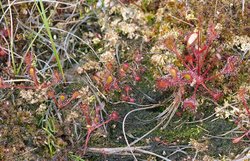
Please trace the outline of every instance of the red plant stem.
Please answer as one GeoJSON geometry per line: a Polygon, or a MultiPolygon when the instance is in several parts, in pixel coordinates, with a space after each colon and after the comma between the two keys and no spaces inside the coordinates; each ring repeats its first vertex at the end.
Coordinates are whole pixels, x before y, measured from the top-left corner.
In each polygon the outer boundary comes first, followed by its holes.
{"type": "Polygon", "coordinates": [[[194,65],[192,64],[194,63],[189,63],[192,69],[195,69],[194,65]]]}
{"type": "Polygon", "coordinates": [[[243,104],[243,105],[245,108],[249,116],[250,116],[250,112],[246,99],[242,97],[241,100],[243,104]]]}
{"type": "Polygon", "coordinates": [[[92,121],[90,117],[89,110],[89,108],[87,104],[82,104],[81,107],[82,110],[86,120],[87,124],[87,126],[92,126],[92,121]]]}
{"type": "Polygon", "coordinates": [[[173,51],[175,53],[177,57],[188,70],[192,70],[190,68],[185,62],[178,51],[177,50],[175,47],[173,51]]]}
{"type": "Polygon", "coordinates": [[[95,119],[94,120],[95,124],[99,123],[100,119],[101,119],[100,114],[100,109],[98,105],[95,109],[95,119]]]}
{"type": "Polygon", "coordinates": [[[250,130],[247,131],[241,136],[237,138],[235,138],[233,139],[233,143],[237,143],[241,140],[246,136],[248,137],[248,135],[250,132],[250,130]]]}
{"type": "Polygon", "coordinates": [[[87,147],[90,137],[91,133],[98,128],[104,125],[105,124],[109,123],[112,119],[111,118],[97,125],[95,124],[88,128],[87,133],[87,134],[84,146],[84,155],[86,153],[87,147]]]}
{"type": "Polygon", "coordinates": [[[214,65],[214,64],[216,57],[214,57],[212,61],[212,62],[208,68],[202,75],[202,77],[205,77],[212,68],[214,65]]]}
{"type": "Polygon", "coordinates": [[[209,94],[213,96],[213,92],[203,83],[200,84],[207,90],[209,94]]]}
{"type": "Polygon", "coordinates": [[[201,53],[200,50],[199,52],[201,43],[200,38],[200,33],[198,30],[198,50],[197,48],[198,54],[197,62],[198,66],[198,76],[200,76],[201,70],[200,57],[201,53]]]}
{"type": "Polygon", "coordinates": [[[66,102],[62,104],[59,105],[60,110],[61,109],[68,105],[73,99],[71,98],[67,100],[66,101],[66,102]]]}
{"type": "Polygon", "coordinates": [[[215,75],[205,79],[205,82],[216,78],[222,75],[224,73],[219,72],[221,73],[219,73],[215,75]]]}
{"type": "Polygon", "coordinates": [[[83,154],[84,153],[85,155],[87,148],[90,137],[91,133],[95,130],[92,130],[92,128],[89,128],[87,132],[86,140],[85,141],[83,154]]]}
{"type": "Polygon", "coordinates": [[[4,89],[11,88],[13,87],[11,85],[1,84],[0,85],[0,89],[4,89]]]}
{"type": "Polygon", "coordinates": [[[210,43],[206,45],[206,51],[203,57],[203,62],[205,60],[209,52],[209,48],[211,45],[211,43],[210,43]]]}
{"type": "MultiPolygon", "coordinates": [[[[197,67],[198,69],[197,70],[198,71],[198,76],[200,76],[200,73],[201,73],[201,66],[200,66],[200,54],[198,50],[198,57],[197,57],[197,66],[199,66],[197,67]]],[[[199,50],[199,49],[198,49],[199,50]]]]}

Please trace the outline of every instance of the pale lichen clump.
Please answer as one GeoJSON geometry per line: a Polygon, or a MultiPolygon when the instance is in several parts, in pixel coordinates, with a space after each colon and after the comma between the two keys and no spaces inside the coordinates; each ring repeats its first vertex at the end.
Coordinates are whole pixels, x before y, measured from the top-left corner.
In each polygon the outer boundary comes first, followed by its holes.
{"type": "Polygon", "coordinates": [[[208,150],[208,142],[205,142],[201,143],[194,139],[190,139],[190,142],[189,143],[192,147],[193,148],[198,152],[203,152],[208,150]]]}
{"type": "Polygon", "coordinates": [[[34,90],[30,89],[31,90],[24,90],[24,89],[20,91],[20,97],[26,101],[27,103],[32,104],[33,104],[45,101],[47,93],[47,89],[34,90]]]}
{"type": "Polygon", "coordinates": [[[115,51],[111,50],[110,50],[108,51],[107,51],[100,55],[100,62],[105,63],[109,63],[113,64],[116,63],[115,55],[115,51]]]}
{"type": "Polygon", "coordinates": [[[83,64],[83,65],[79,67],[78,66],[76,70],[78,74],[82,74],[84,71],[87,72],[95,70],[99,70],[100,68],[100,64],[98,62],[90,60],[89,60],[83,64]]]}
{"type": "Polygon", "coordinates": [[[105,44],[105,47],[110,47],[108,46],[114,47],[117,43],[119,39],[119,35],[118,34],[114,29],[110,28],[109,28],[105,31],[104,38],[108,43],[105,44]]]}
{"type": "Polygon", "coordinates": [[[43,103],[41,104],[40,104],[38,109],[36,111],[37,114],[42,114],[46,111],[47,107],[47,105],[43,103]]]}
{"type": "Polygon", "coordinates": [[[101,31],[103,31],[104,35],[103,39],[105,43],[104,46],[113,48],[122,40],[121,35],[125,36],[130,39],[135,39],[139,38],[142,34],[143,28],[145,26],[146,22],[144,13],[137,7],[133,5],[129,5],[128,7],[118,2],[114,2],[116,3],[108,6],[107,14],[104,14],[100,13],[98,22],[101,27],[101,31]]]}
{"type": "Polygon", "coordinates": [[[246,35],[241,35],[243,36],[234,36],[232,40],[232,41],[227,44],[226,45],[227,48],[234,49],[238,52],[244,56],[246,54],[250,51],[250,37],[246,35]]]}
{"type": "Polygon", "coordinates": [[[133,23],[120,22],[118,25],[119,29],[121,30],[123,34],[128,35],[126,36],[130,39],[134,39],[133,38],[137,39],[140,35],[136,33],[140,28],[135,24],[133,23]]]}
{"type": "Polygon", "coordinates": [[[240,45],[241,50],[244,52],[248,52],[250,49],[250,37],[249,37],[246,35],[242,36],[235,36],[235,38],[233,40],[233,44],[237,46],[240,45]]]}
{"type": "Polygon", "coordinates": [[[151,58],[151,63],[156,66],[162,66],[166,65],[166,63],[168,59],[167,55],[161,54],[154,54],[151,58]]]}
{"type": "Polygon", "coordinates": [[[240,111],[239,109],[230,105],[228,101],[225,100],[224,103],[223,107],[217,107],[215,108],[216,116],[220,118],[225,119],[229,118],[233,116],[240,111]]]}
{"type": "MultiPolygon", "coordinates": [[[[236,118],[237,120],[237,125],[240,127],[245,127],[250,128],[250,119],[245,107],[244,106],[242,100],[238,94],[234,95],[235,96],[230,97],[230,103],[229,100],[224,100],[224,102],[223,106],[215,108],[216,116],[223,119],[228,119],[234,122],[236,118]]],[[[249,100],[250,88],[250,86],[246,85],[245,85],[240,88],[244,88],[246,92],[246,95],[244,96],[246,100],[249,100]]]]}
{"type": "Polygon", "coordinates": [[[86,87],[82,87],[79,91],[80,95],[82,99],[82,103],[84,104],[88,104],[92,103],[95,99],[95,97],[91,91],[90,92],[89,86],[84,86],[86,87]]]}
{"type": "Polygon", "coordinates": [[[66,117],[65,121],[67,122],[71,122],[79,118],[80,117],[79,113],[75,111],[71,111],[66,117]]]}

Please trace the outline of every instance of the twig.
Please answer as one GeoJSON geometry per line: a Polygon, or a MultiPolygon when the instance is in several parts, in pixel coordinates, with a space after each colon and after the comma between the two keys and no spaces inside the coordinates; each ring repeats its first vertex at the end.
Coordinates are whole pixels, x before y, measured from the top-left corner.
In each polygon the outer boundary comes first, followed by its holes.
{"type": "Polygon", "coordinates": [[[140,146],[136,147],[127,147],[111,148],[88,148],[87,150],[88,152],[101,153],[109,155],[112,154],[121,154],[123,152],[135,151],[139,149],[148,149],[151,147],[149,146],[140,146]]]}

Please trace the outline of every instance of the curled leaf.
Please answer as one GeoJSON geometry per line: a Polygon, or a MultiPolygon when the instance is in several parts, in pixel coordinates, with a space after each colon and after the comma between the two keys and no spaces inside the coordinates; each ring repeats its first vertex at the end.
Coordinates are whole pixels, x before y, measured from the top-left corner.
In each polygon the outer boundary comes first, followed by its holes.
{"type": "Polygon", "coordinates": [[[194,32],[188,37],[187,42],[187,47],[189,47],[194,44],[197,39],[199,34],[197,33],[199,32],[194,32]]]}

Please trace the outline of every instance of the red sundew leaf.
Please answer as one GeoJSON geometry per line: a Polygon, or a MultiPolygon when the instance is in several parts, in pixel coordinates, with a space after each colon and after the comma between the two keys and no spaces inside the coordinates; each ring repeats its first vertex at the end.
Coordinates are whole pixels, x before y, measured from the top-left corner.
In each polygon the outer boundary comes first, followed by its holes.
{"type": "Polygon", "coordinates": [[[59,105],[63,105],[64,101],[65,103],[67,98],[66,94],[61,94],[58,99],[58,103],[59,105]]]}
{"type": "Polygon", "coordinates": [[[120,88],[118,84],[118,83],[117,79],[115,79],[112,85],[112,86],[115,90],[119,90],[120,88]]]}
{"type": "Polygon", "coordinates": [[[5,84],[2,77],[0,77],[0,89],[3,88],[7,88],[11,86],[5,84]]]}
{"type": "Polygon", "coordinates": [[[0,47],[0,57],[3,57],[7,55],[5,51],[3,50],[1,46],[0,47]]]}
{"type": "Polygon", "coordinates": [[[29,75],[34,82],[37,87],[39,85],[36,73],[36,69],[32,66],[29,68],[29,75]]]}
{"type": "Polygon", "coordinates": [[[165,90],[171,86],[171,82],[166,78],[159,78],[161,79],[157,79],[156,82],[156,88],[160,90],[165,90]]]}
{"type": "Polygon", "coordinates": [[[230,56],[229,58],[228,56],[227,62],[225,66],[222,70],[222,73],[225,74],[230,74],[236,71],[236,66],[239,60],[240,59],[236,56],[230,56]]]}
{"type": "Polygon", "coordinates": [[[248,137],[248,135],[250,132],[250,130],[246,131],[242,136],[235,138],[234,138],[232,142],[234,143],[238,143],[240,141],[246,136],[248,137]]]}
{"type": "Polygon", "coordinates": [[[24,60],[25,63],[28,67],[31,66],[33,60],[33,56],[31,52],[27,52],[24,60]]]}
{"type": "Polygon", "coordinates": [[[195,98],[188,98],[184,100],[183,104],[183,108],[186,109],[187,108],[196,109],[198,105],[198,103],[195,98]]]}
{"type": "Polygon", "coordinates": [[[241,141],[242,139],[242,137],[237,137],[239,138],[235,138],[231,141],[235,144],[241,141]]]}
{"type": "Polygon", "coordinates": [[[217,92],[214,92],[211,94],[214,100],[217,101],[223,96],[223,93],[219,91],[215,91],[217,92]]]}
{"type": "Polygon", "coordinates": [[[215,40],[218,36],[218,33],[216,32],[214,23],[210,21],[209,24],[207,32],[207,38],[210,43],[215,40]]]}
{"type": "Polygon", "coordinates": [[[113,71],[114,65],[110,62],[109,61],[106,65],[106,66],[109,71],[113,71]]]}
{"type": "Polygon", "coordinates": [[[135,99],[133,98],[129,98],[129,102],[134,103],[135,101],[135,99]]]}
{"type": "Polygon", "coordinates": [[[250,116],[250,110],[248,109],[250,109],[247,102],[246,97],[247,96],[246,93],[246,89],[242,87],[242,88],[239,89],[238,94],[240,99],[243,104],[243,105],[245,108],[249,116],[250,116]]]}
{"type": "Polygon", "coordinates": [[[86,104],[82,104],[81,107],[83,113],[87,124],[87,128],[90,128],[92,124],[92,119],[91,121],[90,115],[89,106],[86,104]]]}
{"type": "Polygon", "coordinates": [[[170,75],[175,79],[177,79],[178,75],[178,70],[176,68],[172,67],[170,67],[169,70],[170,75]]]}
{"type": "Polygon", "coordinates": [[[119,116],[118,112],[114,111],[110,114],[110,118],[115,121],[118,121],[119,120],[119,116]]]}
{"type": "Polygon", "coordinates": [[[141,81],[141,77],[140,76],[136,74],[134,77],[134,80],[137,82],[141,81]]]}
{"type": "Polygon", "coordinates": [[[122,78],[126,77],[126,71],[122,68],[120,68],[119,71],[119,76],[122,78]]]}
{"type": "Polygon", "coordinates": [[[139,50],[135,52],[135,57],[134,58],[137,63],[142,62],[140,61],[144,58],[143,57],[140,51],[139,50]]]}
{"type": "Polygon", "coordinates": [[[123,65],[122,63],[122,68],[125,72],[126,71],[128,70],[130,65],[128,63],[124,63],[123,65]]]}
{"type": "Polygon", "coordinates": [[[75,91],[72,96],[71,99],[75,99],[79,97],[80,96],[80,92],[76,91],[75,91]]]}
{"type": "Polygon", "coordinates": [[[55,92],[50,90],[50,91],[47,92],[48,99],[49,97],[50,99],[55,97],[55,92]]]}
{"type": "Polygon", "coordinates": [[[57,83],[60,82],[61,78],[59,72],[56,70],[54,70],[53,73],[53,83],[57,83]]]}
{"type": "Polygon", "coordinates": [[[127,95],[129,92],[130,91],[133,89],[128,85],[127,84],[124,88],[124,89],[127,95]]]}
{"type": "Polygon", "coordinates": [[[182,75],[182,76],[186,81],[191,82],[193,81],[193,77],[191,73],[187,72],[183,72],[182,75]]]}
{"type": "Polygon", "coordinates": [[[130,98],[128,98],[130,97],[124,94],[121,95],[121,100],[127,102],[128,102],[130,98]]]}
{"type": "Polygon", "coordinates": [[[189,63],[191,65],[193,65],[194,59],[192,55],[189,55],[185,56],[185,61],[189,63]]]}
{"type": "Polygon", "coordinates": [[[6,29],[2,29],[1,32],[4,37],[10,37],[10,29],[8,28],[4,28],[6,29]]]}

